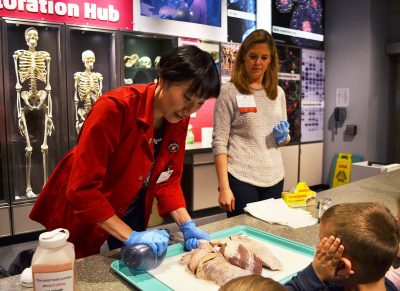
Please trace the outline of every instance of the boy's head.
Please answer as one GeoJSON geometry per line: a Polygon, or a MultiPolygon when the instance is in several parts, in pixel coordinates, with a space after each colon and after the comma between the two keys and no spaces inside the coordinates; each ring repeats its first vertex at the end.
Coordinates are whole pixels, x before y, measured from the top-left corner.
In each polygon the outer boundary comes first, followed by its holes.
{"type": "Polygon", "coordinates": [[[320,231],[320,237],[328,237],[332,235],[340,239],[344,247],[344,253],[337,270],[338,275],[348,275],[349,271],[353,270],[355,274],[342,283],[345,285],[350,284],[364,284],[377,281],[383,278],[395,258],[399,245],[399,233],[395,218],[385,206],[374,203],[344,203],[332,207],[327,210],[321,218],[320,231]]]}
{"type": "Polygon", "coordinates": [[[228,282],[219,289],[219,291],[242,291],[253,290],[274,291],[284,291],[287,289],[279,283],[270,278],[267,278],[257,274],[240,277],[233,279],[228,282]]]}

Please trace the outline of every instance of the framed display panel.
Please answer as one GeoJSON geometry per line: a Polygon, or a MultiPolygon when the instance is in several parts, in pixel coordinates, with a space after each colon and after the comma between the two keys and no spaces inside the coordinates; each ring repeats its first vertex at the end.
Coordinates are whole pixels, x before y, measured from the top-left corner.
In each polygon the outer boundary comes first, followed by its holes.
{"type": "Polygon", "coordinates": [[[308,49],[302,49],[302,69],[301,88],[302,92],[301,105],[301,142],[314,142],[323,140],[324,116],[325,84],[325,55],[324,51],[308,49]]]}
{"type": "MultiPolygon", "coordinates": [[[[211,15],[220,16],[221,23],[220,26],[213,26],[196,23],[179,21],[165,18],[165,19],[157,17],[150,17],[141,15],[141,1],[135,1],[134,2],[134,7],[133,11],[134,15],[134,31],[144,31],[151,33],[169,35],[178,35],[183,37],[207,39],[215,41],[227,41],[227,17],[226,0],[216,1],[206,0],[213,5],[208,8],[210,8],[216,5],[220,5],[220,8],[210,12],[211,15]]],[[[157,0],[153,1],[142,1],[143,2],[153,2],[150,6],[165,5],[166,2],[175,2],[179,5],[187,5],[187,1],[174,1],[157,0]]],[[[196,16],[198,10],[195,10],[192,15],[196,16]]],[[[191,1],[194,2],[201,2],[205,0],[197,1],[191,1]]],[[[148,4],[146,8],[151,9],[148,4]]]]}
{"type": "Polygon", "coordinates": [[[238,0],[236,1],[232,0],[228,0],[227,6],[228,24],[228,42],[234,42],[241,43],[250,33],[256,29],[257,0],[238,0]]]}
{"type": "Polygon", "coordinates": [[[239,43],[235,43],[231,42],[229,43],[221,43],[221,82],[224,83],[228,82],[231,78],[231,71],[232,71],[240,45],[239,43]]]}
{"type": "Polygon", "coordinates": [[[143,16],[147,16],[161,19],[188,22],[213,26],[220,27],[221,25],[221,0],[202,0],[180,1],[167,1],[163,0],[159,1],[149,0],[140,0],[140,14],[143,16]]]}
{"type": "Polygon", "coordinates": [[[285,93],[286,99],[287,113],[288,121],[290,125],[291,144],[298,143],[300,142],[301,130],[301,116],[300,105],[301,83],[301,49],[296,47],[281,45],[277,45],[279,60],[280,70],[278,74],[278,84],[281,86],[285,93]]]}
{"type": "MultiPolygon", "coordinates": [[[[5,193],[8,193],[7,164],[6,147],[5,116],[4,96],[3,75],[3,65],[1,57],[0,60],[0,97],[1,95],[0,102],[0,204],[4,203],[9,202],[9,196],[5,193]]],[[[0,39],[2,39],[2,30],[1,30],[3,23],[2,19],[0,17],[0,39]]],[[[4,54],[3,53],[3,42],[0,43],[0,55],[4,54]]]]}
{"type": "Polygon", "coordinates": [[[67,46],[66,50],[67,70],[66,78],[67,82],[68,123],[69,141],[69,148],[75,146],[79,131],[85,119],[93,104],[102,93],[115,88],[120,77],[117,67],[117,61],[118,59],[116,45],[117,31],[71,26],[67,26],[66,33],[67,46]]]}
{"type": "Polygon", "coordinates": [[[177,46],[177,41],[176,37],[170,36],[140,33],[133,34],[135,33],[122,32],[122,56],[123,60],[122,64],[122,78],[123,76],[122,84],[128,85],[133,84],[145,84],[150,82],[154,82],[157,80],[157,76],[159,61],[161,56],[170,51],[177,46]]]}
{"type": "Polygon", "coordinates": [[[22,202],[28,199],[34,199],[44,185],[46,177],[50,175],[67,148],[67,116],[65,73],[65,62],[63,58],[62,43],[65,31],[63,26],[59,24],[11,19],[5,18],[2,31],[5,104],[9,182],[12,201],[22,202]],[[35,33],[38,37],[37,45],[33,50],[35,33]],[[32,51],[29,52],[28,41],[32,51]],[[19,95],[17,91],[18,85],[20,89],[19,95]],[[26,30],[32,27],[36,30],[26,30]]]}
{"type": "Polygon", "coordinates": [[[182,37],[178,38],[178,46],[190,45],[194,45],[207,52],[212,56],[217,66],[219,73],[221,73],[220,54],[221,49],[220,44],[219,42],[204,40],[188,38],[180,38],[182,37]]]}
{"type": "Polygon", "coordinates": [[[275,40],[288,44],[293,44],[302,47],[316,48],[323,49],[324,43],[324,12],[325,0],[305,0],[301,1],[287,0],[272,0],[272,33],[275,40]]]}

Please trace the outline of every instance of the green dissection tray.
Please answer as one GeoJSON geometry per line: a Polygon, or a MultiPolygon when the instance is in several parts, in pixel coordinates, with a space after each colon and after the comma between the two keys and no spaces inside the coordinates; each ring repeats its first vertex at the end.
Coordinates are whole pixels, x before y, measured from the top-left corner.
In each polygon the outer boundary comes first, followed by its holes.
{"type": "MultiPolygon", "coordinates": [[[[314,254],[314,248],[305,245],[300,243],[277,236],[248,226],[238,226],[210,234],[212,239],[225,238],[237,234],[245,235],[265,242],[269,244],[277,246],[283,249],[286,249],[304,256],[308,258],[313,258],[314,254]]],[[[132,285],[141,290],[173,290],[147,272],[141,271],[135,271],[127,267],[121,259],[111,264],[111,268],[132,285]]],[[[178,243],[168,247],[166,258],[172,257],[184,253],[183,243],[178,243]]],[[[298,272],[295,272],[278,281],[283,284],[290,280],[298,272]]]]}

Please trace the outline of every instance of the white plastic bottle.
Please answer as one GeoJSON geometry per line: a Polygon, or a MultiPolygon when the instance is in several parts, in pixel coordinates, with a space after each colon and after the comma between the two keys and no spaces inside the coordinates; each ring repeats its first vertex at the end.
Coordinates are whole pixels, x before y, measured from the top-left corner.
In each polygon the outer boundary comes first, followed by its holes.
{"type": "Polygon", "coordinates": [[[39,237],[39,244],[32,258],[32,264],[33,286],[34,290],[59,290],[68,291],[77,290],[77,281],[75,269],[75,256],[74,245],[67,241],[69,235],[69,231],[65,229],[59,228],[52,231],[43,233],[39,237]]]}
{"type": "Polygon", "coordinates": [[[186,144],[194,144],[194,135],[192,129],[192,125],[190,124],[189,123],[186,137],[186,144]]]}

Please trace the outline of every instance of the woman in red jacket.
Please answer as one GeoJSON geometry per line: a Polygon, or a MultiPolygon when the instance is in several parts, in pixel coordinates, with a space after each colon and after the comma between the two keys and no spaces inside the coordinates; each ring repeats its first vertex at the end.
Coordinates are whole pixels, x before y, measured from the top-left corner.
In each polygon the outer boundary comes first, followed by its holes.
{"type": "Polygon", "coordinates": [[[176,48],[161,58],[158,83],[121,87],[103,94],[94,105],[81,130],[76,147],[66,154],[53,173],[38,197],[30,214],[30,218],[42,224],[49,230],[61,227],[69,230],[70,234],[69,241],[74,242],[77,258],[98,253],[102,244],[108,239],[110,249],[135,243],[144,243],[149,245],[155,253],[160,254],[167,248],[169,235],[163,230],[146,230],[154,197],[158,199],[158,211],[161,216],[170,215],[180,227],[188,250],[198,247],[198,239],[209,239],[209,235],[195,226],[188,213],[180,184],[182,173],[185,148],[185,141],[190,114],[197,111],[209,97],[218,97],[220,86],[219,75],[212,57],[207,53],[194,46],[185,46],[176,48]]]}

